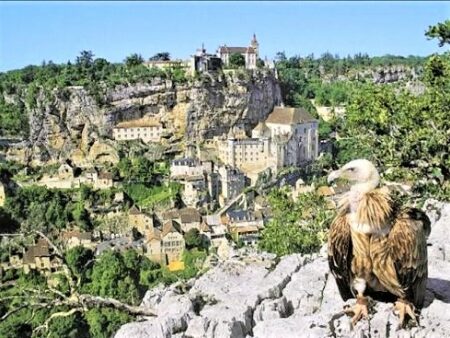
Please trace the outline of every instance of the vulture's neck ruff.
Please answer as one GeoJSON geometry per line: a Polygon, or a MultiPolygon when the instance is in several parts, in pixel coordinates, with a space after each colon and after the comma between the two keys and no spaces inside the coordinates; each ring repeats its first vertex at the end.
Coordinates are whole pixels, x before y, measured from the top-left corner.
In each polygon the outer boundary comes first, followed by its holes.
{"type": "Polygon", "coordinates": [[[337,178],[343,178],[352,183],[350,191],[344,195],[339,204],[339,212],[345,213],[348,219],[353,231],[370,235],[384,235],[388,233],[391,227],[389,221],[392,211],[392,203],[387,189],[377,188],[379,184],[379,176],[378,172],[371,162],[364,160],[355,160],[348,163],[339,170],[332,172],[328,178],[329,183],[337,178]]]}

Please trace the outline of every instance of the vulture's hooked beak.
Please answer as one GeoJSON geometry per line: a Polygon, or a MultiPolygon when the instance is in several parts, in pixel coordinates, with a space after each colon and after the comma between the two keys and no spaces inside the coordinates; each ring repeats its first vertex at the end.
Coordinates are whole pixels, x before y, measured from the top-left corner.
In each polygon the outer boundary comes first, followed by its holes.
{"type": "Polygon", "coordinates": [[[330,184],[334,181],[340,177],[341,171],[339,170],[334,170],[336,171],[332,171],[329,175],[327,179],[328,183],[330,184]]]}

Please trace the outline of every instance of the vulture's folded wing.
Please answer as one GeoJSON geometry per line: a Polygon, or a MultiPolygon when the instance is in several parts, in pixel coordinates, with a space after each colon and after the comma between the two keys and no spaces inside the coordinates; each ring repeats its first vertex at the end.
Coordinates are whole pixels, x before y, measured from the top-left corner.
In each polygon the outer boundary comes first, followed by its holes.
{"type": "Polygon", "coordinates": [[[344,301],[354,296],[351,290],[351,273],[352,247],[350,226],[344,213],[340,213],[333,222],[330,228],[328,242],[328,260],[330,269],[336,281],[340,294],[344,301]]]}
{"type": "Polygon", "coordinates": [[[421,211],[417,209],[409,209],[400,213],[395,220],[392,228],[389,234],[390,255],[393,260],[397,276],[398,281],[405,293],[406,298],[420,308],[423,304],[426,289],[426,285],[428,272],[427,267],[427,251],[426,236],[428,235],[430,224],[428,217],[421,211]]]}

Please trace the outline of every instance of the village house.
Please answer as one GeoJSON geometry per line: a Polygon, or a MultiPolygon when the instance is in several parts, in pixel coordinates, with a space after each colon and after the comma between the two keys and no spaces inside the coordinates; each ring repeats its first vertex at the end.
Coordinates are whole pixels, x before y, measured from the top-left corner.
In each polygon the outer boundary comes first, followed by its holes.
{"type": "Polygon", "coordinates": [[[139,119],[121,122],[116,125],[113,129],[113,138],[118,141],[137,140],[139,139],[147,143],[152,142],[159,142],[164,131],[162,124],[154,118],[148,117],[144,117],[139,119]]]}
{"type": "Polygon", "coordinates": [[[163,214],[163,220],[174,220],[180,225],[180,229],[184,232],[188,232],[190,230],[194,228],[200,230],[200,226],[202,222],[202,218],[200,214],[196,208],[191,208],[187,207],[189,208],[185,208],[177,210],[169,211],[163,214]]]}
{"type": "Polygon", "coordinates": [[[212,172],[212,161],[200,161],[194,158],[178,158],[180,159],[175,159],[171,162],[170,173],[170,177],[174,179],[182,179],[186,177],[190,177],[203,176],[204,173],[212,172]]]}
{"type": "Polygon", "coordinates": [[[153,217],[150,216],[142,212],[134,206],[129,210],[128,215],[128,221],[129,227],[130,229],[135,228],[141,234],[145,236],[146,236],[154,231],[153,217]]]}
{"type": "Polygon", "coordinates": [[[155,228],[153,228],[155,229],[151,232],[147,234],[146,239],[145,245],[146,249],[146,256],[151,260],[158,263],[165,263],[162,251],[161,242],[161,231],[155,228]]]}
{"type": "Polygon", "coordinates": [[[178,223],[173,220],[168,220],[163,225],[161,236],[161,248],[162,252],[168,263],[182,260],[182,254],[185,248],[185,243],[183,235],[180,227],[178,223]]]}
{"type": "Polygon", "coordinates": [[[170,169],[170,177],[180,182],[183,186],[182,195],[182,199],[185,204],[190,207],[200,207],[207,203],[211,202],[217,199],[218,193],[218,174],[213,172],[213,165],[212,161],[200,161],[197,159],[188,157],[173,160],[170,169]]]}
{"type": "Polygon", "coordinates": [[[6,197],[5,189],[3,183],[0,182],[0,207],[4,206],[5,201],[6,197]]]}
{"type": "Polygon", "coordinates": [[[248,69],[255,69],[257,66],[257,62],[259,55],[259,44],[256,38],[256,35],[254,34],[249,46],[247,47],[229,47],[225,45],[220,46],[216,54],[222,59],[223,64],[229,66],[229,59],[231,55],[235,53],[239,54],[243,56],[245,60],[245,67],[248,69]]]}
{"type": "Polygon", "coordinates": [[[227,226],[223,224],[220,216],[216,214],[212,215],[208,215],[203,217],[203,222],[202,231],[209,239],[212,247],[219,247],[224,244],[228,244],[227,233],[228,233],[227,226]],[[205,231],[207,226],[209,231],[205,231]]]}
{"type": "Polygon", "coordinates": [[[39,239],[36,244],[27,248],[23,256],[23,268],[25,273],[28,273],[32,270],[37,270],[42,271],[47,273],[56,271],[61,265],[60,260],[50,253],[48,244],[44,239],[39,239]]]}
{"type": "Polygon", "coordinates": [[[318,155],[318,121],[302,108],[280,107],[275,107],[274,109],[265,121],[260,123],[253,129],[251,138],[236,137],[231,129],[227,140],[220,141],[218,146],[219,154],[219,158],[225,163],[233,167],[237,167],[248,175],[262,172],[269,168],[277,173],[280,168],[288,166],[302,166],[315,160],[318,155]]]}
{"type": "Polygon", "coordinates": [[[86,248],[93,248],[95,245],[93,241],[93,236],[92,232],[82,232],[78,230],[68,230],[70,231],[65,231],[61,234],[61,238],[67,249],[69,249],[78,246],[82,246],[86,248]]]}
{"type": "Polygon", "coordinates": [[[264,227],[264,223],[263,214],[259,211],[254,212],[250,210],[233,210],[226,213],[227,222],[228,230],[231,234],[235,234],[247,245],[255,245],[258,240],[260,236],[259,233],[264,227]]]}
{"type": "Polygon", "coordinates": [[[97,177],[98,178],[92,182],[94,183],[93,185],[94,189],[99,189],[99,190],[103,189],[107,189],[112,188],[114,184],[113,180],[113,176],[111,173],[105,172],[100,172],[97,177]]]}
{"type": "Polygon", "coordinates": [[[98,173],[95,168],[90,168],[86,170],[79,176],[75,176],[74,169],[68,164],[63,164],[58,168],[57,175],[45,175],[37,182],[32,184],[43,186],[48,188],[63,189],[79,188],[83,184],[89,185],[96,189],[108,189],[114,187],[113,177],[111,173],[104,172],[98,173]]]}

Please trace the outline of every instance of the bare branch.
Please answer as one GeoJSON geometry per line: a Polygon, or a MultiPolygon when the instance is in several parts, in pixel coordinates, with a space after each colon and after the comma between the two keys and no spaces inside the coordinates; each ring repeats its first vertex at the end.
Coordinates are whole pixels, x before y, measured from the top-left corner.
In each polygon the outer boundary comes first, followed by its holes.
{"type": "Polygon", "coordinates": [[[157,316],[156,312],[152,309],[147,309],[142,307],[129,305],[112,298],[105,298],[97,296],[87,295],[89,294],[84,294],[79,296],[80,302],[88,307],[97,306],[109,307],[129,313],[133,315],[152,316],[157,316]]]}
{"type": "Polygon", "coordinates": [[[47,332],[50,322],[54,319],[60,317],[66,317],[72,315],[77,312],[82,312],[85,310],[81,307],[76,307],[78,308],[72,308],[71,310],[62,312],[56,312],[50,315],[50,317],[41,325],[37,327],[32,331],[36,332],[45,329],[47,332]]]}

